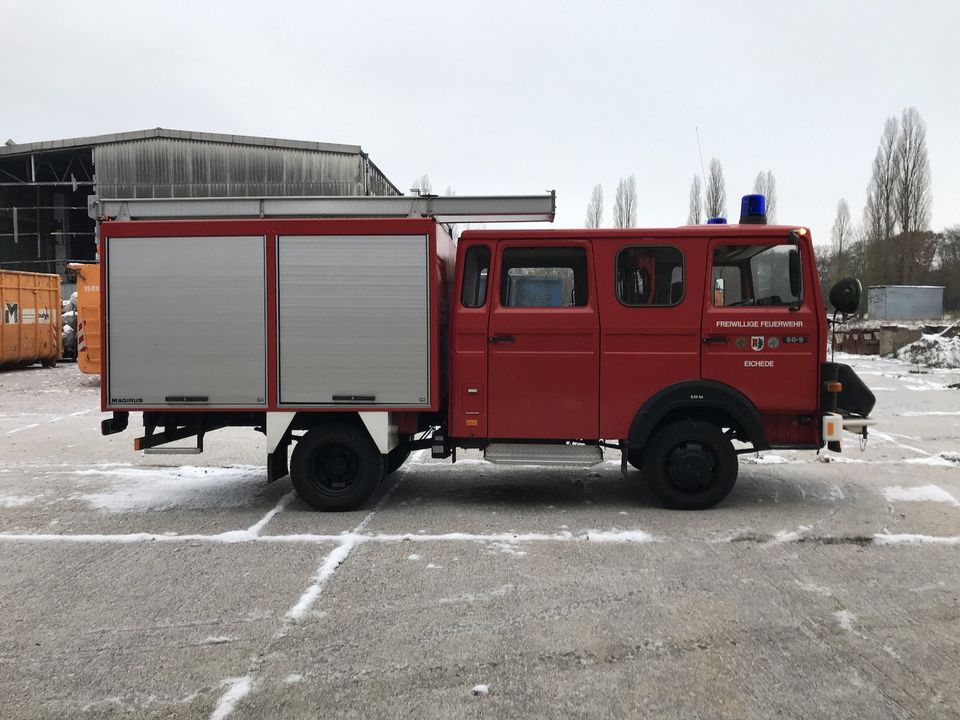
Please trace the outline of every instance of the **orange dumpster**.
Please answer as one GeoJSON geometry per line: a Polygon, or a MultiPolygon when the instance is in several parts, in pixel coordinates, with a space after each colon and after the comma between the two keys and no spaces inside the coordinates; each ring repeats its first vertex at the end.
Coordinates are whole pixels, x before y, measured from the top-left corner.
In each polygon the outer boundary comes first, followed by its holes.
{"type": "Polygon", "coordinates": [[[54,366],[61,355],[60,296],[60,277],[55,274],[45,274],[0,270],[0,367],[24,365],[40,362],[47,366],[54,366]]]}
{"type": "Polygon", "coordinates": [[[70,263],[67,268],[76,272],[77,282],[77,323],[76,332],[77,366],[85,374],[100,374],[100,264],[70,263]]]}

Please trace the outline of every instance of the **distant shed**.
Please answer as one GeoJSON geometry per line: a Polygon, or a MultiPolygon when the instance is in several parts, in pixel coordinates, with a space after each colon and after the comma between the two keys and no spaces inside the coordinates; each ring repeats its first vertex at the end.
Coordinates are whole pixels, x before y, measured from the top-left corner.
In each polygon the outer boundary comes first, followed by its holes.
{"type": "Polygon", "coordinates": [[[943,306],[944,286],[922,286],[883,285],[868,287],[868,315],[871,320],[937,320],[943,318],[943,306]]]}

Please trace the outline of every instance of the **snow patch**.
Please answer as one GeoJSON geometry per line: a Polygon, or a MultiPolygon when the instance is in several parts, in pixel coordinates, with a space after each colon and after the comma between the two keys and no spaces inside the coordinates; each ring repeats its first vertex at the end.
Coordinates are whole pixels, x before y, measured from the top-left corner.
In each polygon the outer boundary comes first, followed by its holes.
{"type": "Polygon", "coordinates": [[[8,509],[20,507],[34,502],[38,498],[29,496],[2,496],[0,499],[0,508],[8,509]]]}
{"type": "Polygon", "coordinates": [[[843,609],[834,613],[834,616],[837,620],[841,628],[846,631],[853,631],[853,621],[857,618],[847,610],[843,609]]]}
{"type": "Polygon", "coordinates": [[[863,459],[853,458],[837,455],[820,455],[817,459],[818,462],[825,463],[852,464],[861,464],[865,462],[863,459]]]}
{"type": "Polygon", "coordinates": [[[420,555],[416,554],[409,554],[406,559],[409,561],[419,561],[420,559],[420,555]]]}
{"type": "Polygon", "coordinates": [[[785,464],[793,461],[775,454],[766,454],[748,458],[745,461],[752,464],[765,465],[785,464]]]}
{"type": "Polygon", "coordinates": [[[960,337],[945,337],[941,334],[924,335],[916,341],[904,347],[896,353],[900,360],[915,365],[932,368],[944,368],[949,369],[960,368],[960,337]]]}
{"type": "Polygon", "coordinates": [[[641,543],[656,542],[655,536],[641,530],[609,531],[603,531],[589,530],[585,535],[585,539],[591,542],[628,543],[641,543]]]}
{"type": "Polygon", "coordinates": [[[956,506],[960,506],[960,502],[949,493],[940,487],[932,484],[918,487],[910,487],[894,486],[885,488],[883,492],[886,499],[893,502],[939,502],[946,503],[956,506]]]}
{"type": "Polygon", "coordinates": [[[787,543],[799,541],[807,531],[811,530],[809,526],[799,526],[797,530],[793,531],[782,530],[775,534],[771,541],[774,543],[787,543]]]}
{"type": "Polygon", "coordinates": [[[286,676],[283,680],[284,684],[294,684],[302,682],[303,678],[303,674],[294,673],[286,676]]]}
{"type": "Polygon", "coordinates": [[[167,467],[129,467],[120,469],[100,467],[67,473],[83,477],[99,477],[116,480],[117,484],[103,491],[81,495],[94,508],[111,512],[122,512],[139,510],[186,509],[205,509],[217,507],[235,507],[251,505],[267,489],[263,481],[264,471],[261,466],[239,465],[226,467],[201,467],[189,466],[167,467]]]}
{"type": "Polygon", "coordinates": [[[479,593],[464,593],[456,597],[445,597],[437,599],[437,603],[441,605],[462,604],[471,604],[485,600],[505,597],[513,593],[515,589],[514,585],[509,583],[503,585],[496,589],[491,591],[479,593]]]}
{"type": "Polygon", "coordinates": [[[489,685],[485,684],[478,684],[473,687],[471,691],[474,696],[485,696],[489,694],[489,685]]]}
{"type": "Polygon", "coordinates": [[[226,644],[234,641],[234,639],[230,637],[226,636],[210,636],[201,641],[201,645],[215,645],[226,644]]]}
{"type": "Polygon", "coordinates": [[[934,455],[921,458],[912,458],[904,460],[905,463],[940,467],[955,467],[960,465],[960,453],[949,451],[944,451],[934,455]]]}
{"type": "Polygon", "coordinates": [[[832,593],[830,589],[824,586],[819,586],[815,584],[802,582],[798,580],[796,580],[798,587],[802,590],[820,595],[824,597],[831,597],[832,593]]]}
{"type": "Polygon", "coordinates": [[[515,544],[508,542],[502,542],[498,541],[492,543],[487,547],[492,550],[500,552],[504,554],[520,557],[527,555],[526,551],[520,550],[515,544]]]}

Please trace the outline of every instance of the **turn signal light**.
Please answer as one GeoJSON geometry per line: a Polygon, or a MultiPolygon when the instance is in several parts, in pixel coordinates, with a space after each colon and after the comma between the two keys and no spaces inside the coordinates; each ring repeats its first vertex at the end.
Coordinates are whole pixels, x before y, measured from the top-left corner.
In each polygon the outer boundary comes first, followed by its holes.
{"type": "Polygon", "coordinates": [[[843,387],[841,382],[826,382],[826,391],[832,393],[839,393],[842,391],[843,387]]]}
{"type": "Polygon", "coordinates": [[[477,427],[478,425],[478,420],[476,419],[466,419],[465,422],[465,426],[468,427],[477,427]]]}

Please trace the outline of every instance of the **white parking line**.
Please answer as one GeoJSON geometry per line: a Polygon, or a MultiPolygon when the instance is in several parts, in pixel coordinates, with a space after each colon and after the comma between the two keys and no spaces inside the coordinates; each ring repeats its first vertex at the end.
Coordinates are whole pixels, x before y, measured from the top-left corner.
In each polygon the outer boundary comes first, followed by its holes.
{"type": "MultiPolygon", "coordinates": [[[[590,530],[574,534],[568,531],[553,533],[519,533],[511,532],[489,533],[470,533],[456,532],[429,534],[425,533],[370,533],[346,532],[339,534],[254,535],[249,530],[229,531],[214,535],[137,533],[119,534],[13,534],[0,533],[0,542],[21,543],[110,544],[207,542],[214,544],[266,543],[321,544],[334,543],[352,548],[365,543],[396,544],[404,542],[423,543],[440,543],[459,542],[484,544],[495,543],[583,543],[628,544],[686,542],[717,544],[717,538],[675,537],[654,536],[640,529],[626,530],[614,528],[609,530],[590,530]]],[[[783,531],[768,538],[778,543],[829,541],[842,541],[844,536],[831,536],[824,538],[783,531]]],[[[930,538],[930,542],[953,543],[960,541],[960,536],[925,536],[910,536],[930,538]]],[[[873,543],[881,545],[891,544],[890,539],[896,537],[885,533],[872,534],[873,543]]],[[[324,568],[322,564],[317,574],[324,568]]]]}
{"type": "Polygon", "coordinates": [[[93,412],[93,409],[88,409],[62,416],[58,416],[41,423],[35,423],[11,430],[6,432],[4,436],[8,436],[38,427],[41,425],[54,423],[69,417],[75,417],[93,412]]]}
{"type": "MultiPolygon", "coordinates": [[[[273,636],[271,643],[278,641],[287,635],[292,624],[301,619],[310,609],[319,597],[326,583],[347,558],[358,543],[357,539],[375,515],[387,502],[402,480],[402,474],[367,516],[349,533],[329,537],[325,542],[333,541],[339,543],[325,558],[312,577],[312,582],[285,614],[279,630],[273,636]]],[[[232,712],[238,701],[254,689],[267,652],[260,652],[252,658],[250,670],[245,677],[229,679],[230,687],[219,699],[210,720],[225,720],[232,712]]],[[[258,529],[252,540],[257,541],[265,540],[258,532],[278,512],[286,505],[284,498],[279,505],[249,530],[258,529]]],[[[426,456],[426,451],[420,451],[411,457],[409,464],[421,464],[426,456]]]]}

